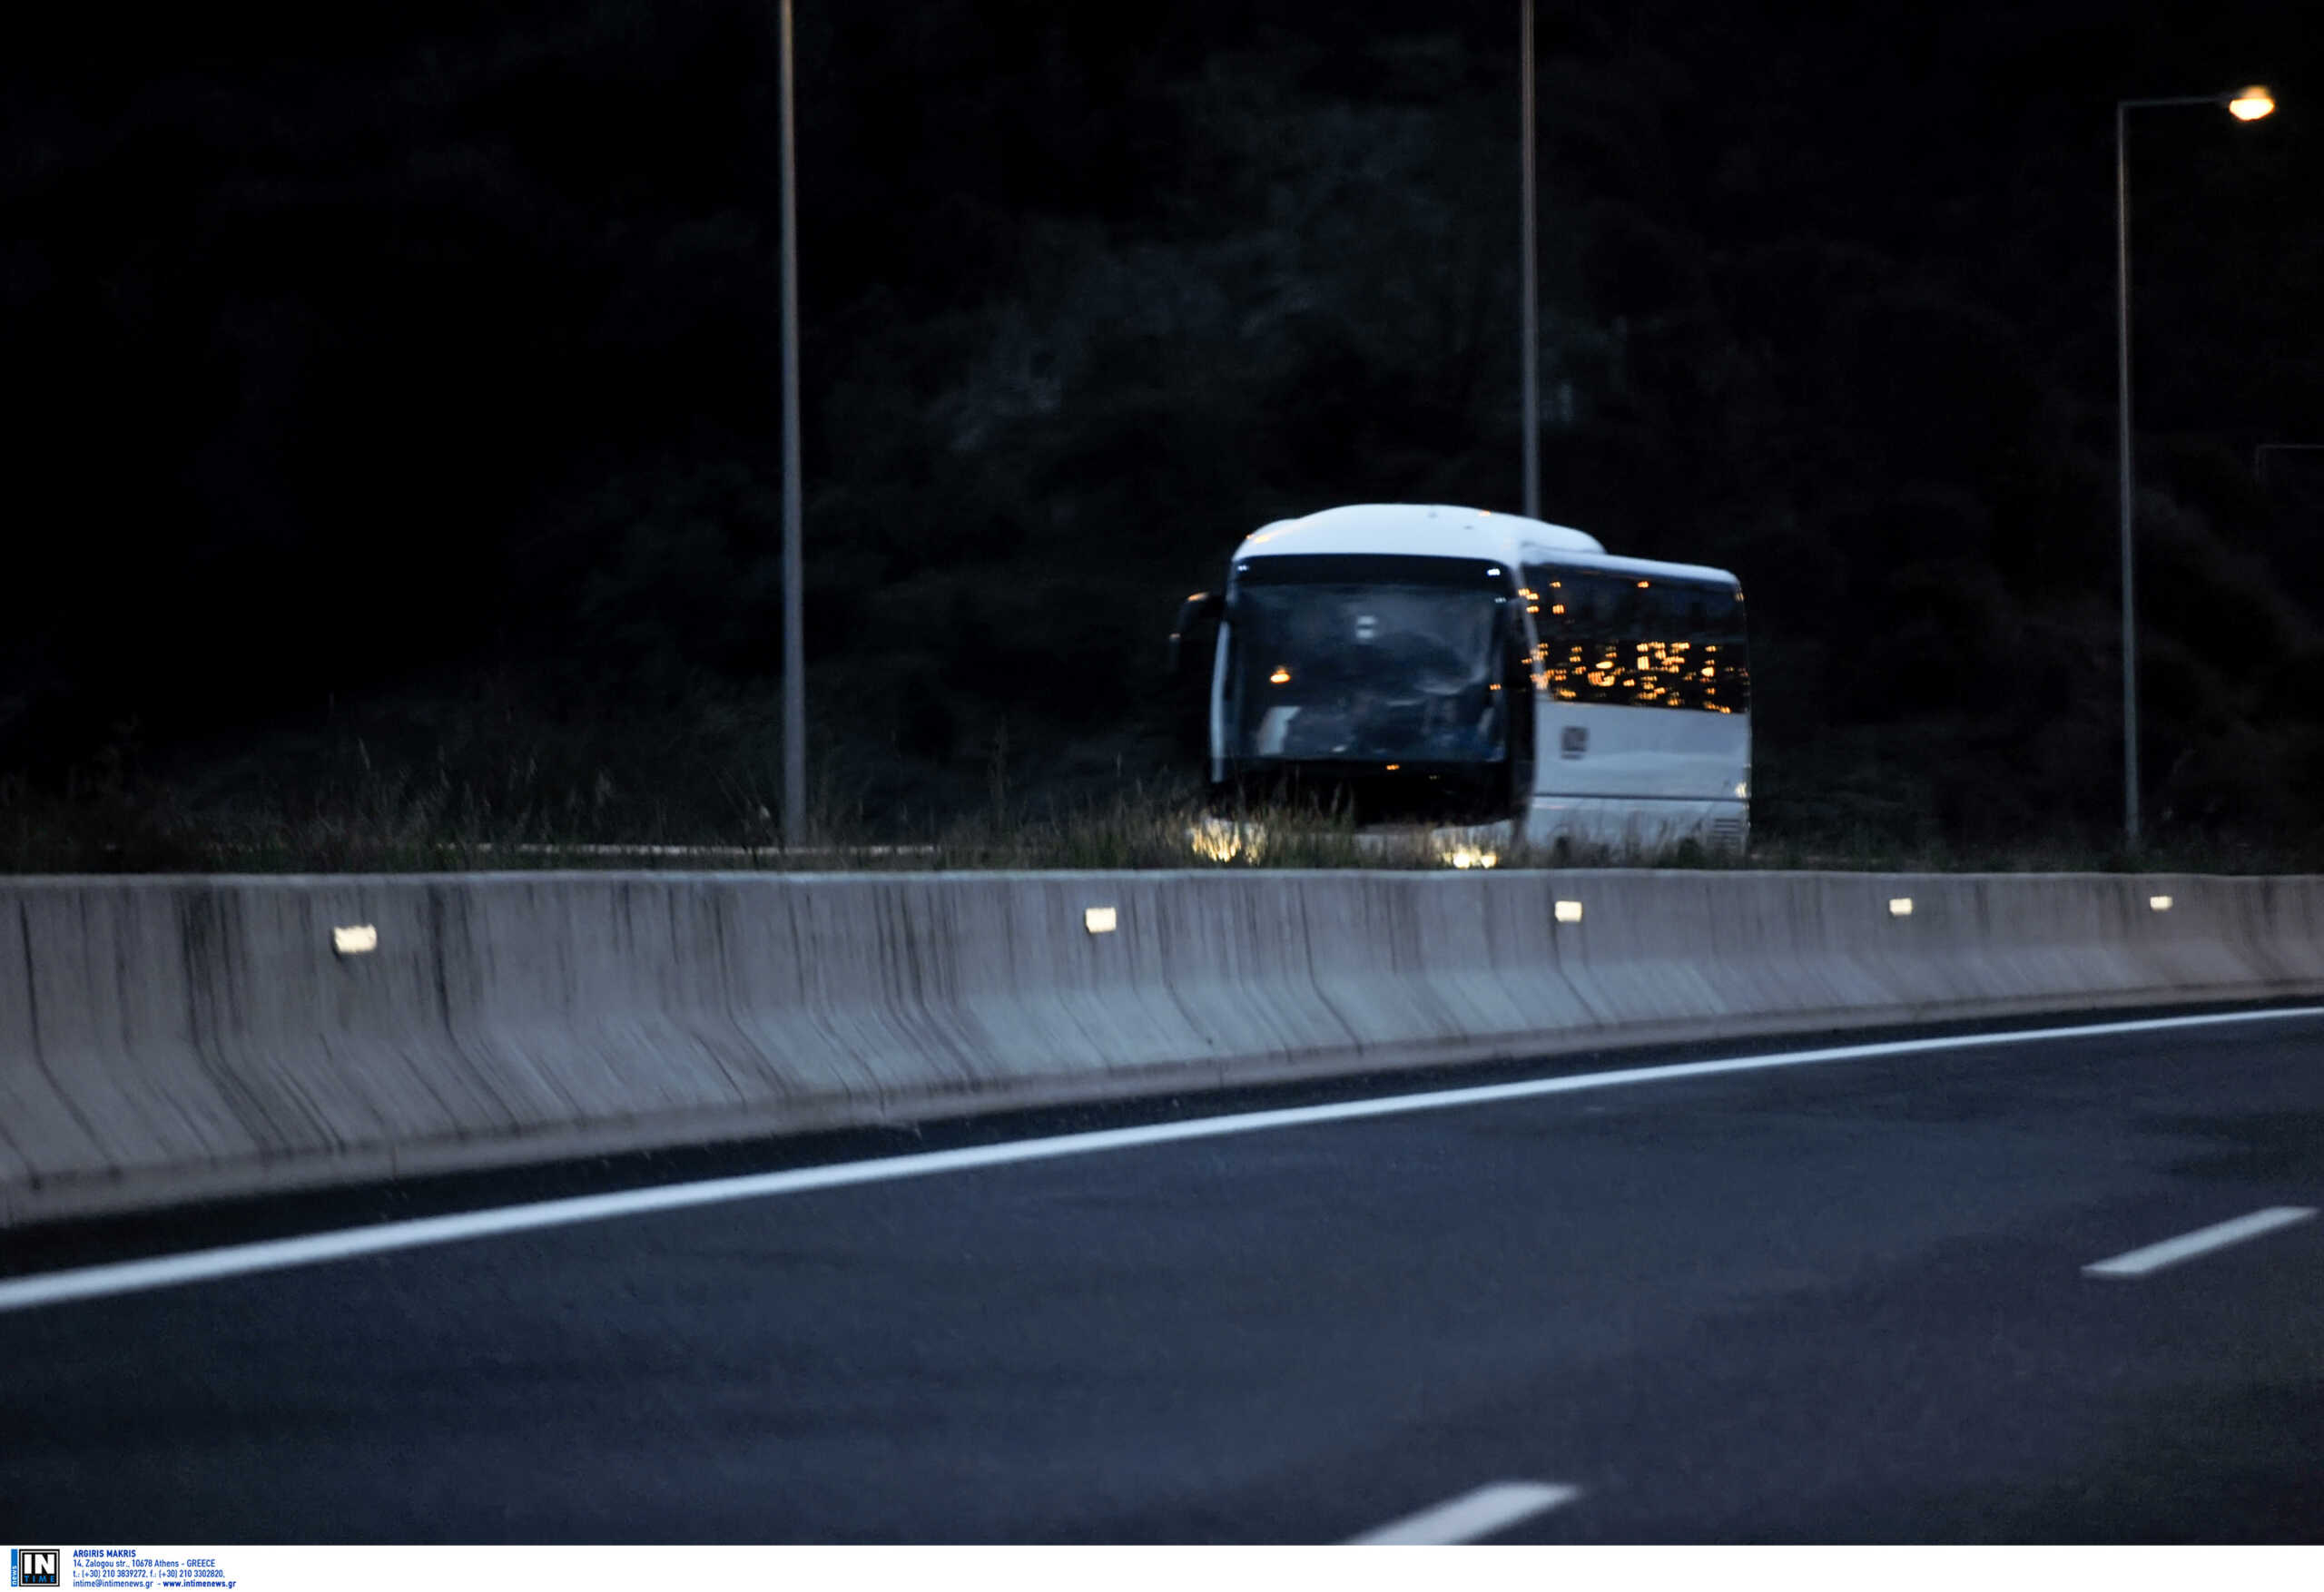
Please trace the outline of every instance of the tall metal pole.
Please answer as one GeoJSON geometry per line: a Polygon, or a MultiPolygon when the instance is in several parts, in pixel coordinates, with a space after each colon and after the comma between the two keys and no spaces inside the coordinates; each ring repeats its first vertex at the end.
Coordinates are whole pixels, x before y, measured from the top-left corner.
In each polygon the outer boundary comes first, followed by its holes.
{"type": "MultiPolygon", "coordinates": [[[[2127,112],[2135,108],[2198,105],[2231,105],[2244,120],[2240,96],[2214,94],[2117,101],[2115,112],[2117,235],[2118,436],[2124,761],[2124,835],[2127,848],[2134,851],[2141,842],[2139,736],[2133,556],[2134,487],[2132,413],[2130,331],[2131,310],[2127,147],[2127,112]]],[[[2264,91],[2248,88],[2244,94],[2264,94],[2264,91]]]]}
{"type": "Polygon", "coordinates": [[[783,830],[785,845],[797,847],[807,840],[804,664],[803,661],[801,442],[798,357],[799,331],[797,290],[794,75],[792,0],[780,0],[780,100],[782,179],[782,317],[783,679],[783,830]]]}
{"type": "Polygon", "coordinates": [[[1523,514],[1529,517],[1539,517],[1539,401],[1538,382],[1536,164],[1534,73],[1534,0],[1521,0],[1521,314],[1522,428],[1523,514]]]}
{"type": "Polygon", "coordinates": [[[2131,408],[2129,239],[2126,130],[2128,103],[2117,102],[2115,119],[2117,179],[2118,442],[2123,724],[2123,800],[2125,848],[2135,851],[2141,840],[2139,798],[2139,739],[2133,557],[2134,486],[2131,408]]]}

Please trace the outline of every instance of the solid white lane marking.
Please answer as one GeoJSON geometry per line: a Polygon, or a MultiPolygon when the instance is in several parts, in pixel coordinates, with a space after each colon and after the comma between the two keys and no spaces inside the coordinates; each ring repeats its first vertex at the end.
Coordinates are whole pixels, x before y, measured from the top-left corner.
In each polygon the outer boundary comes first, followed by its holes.
{"type": "Polygon", "coordinates": [[[2082,1267],[2084,1274],[2101,1276],[2142,1276],[2169,1265],[2275,1231],[2316,1216],[2315,1207],[2271,1207],[2082,1267]]]}
{"type": "Polygon", "coordinates": [[[1505,1481],[1485,1486],[1436,1506],[1349,1539],[1356,1545],[1443,1545],[1472,1542],[1506,1528],[1518,1521],[1569,1502],[1580,1494],[1574,1487],[1531,1482],[1505,1481]]]}
{"type": "Polygon", "coordinates": [[[2312,1007],[2113,1022],[2076,1027],[1882,1042],[1599,1072],[1207,1117],[652,1187],[478,1211],[64,1271],[37,1273],[0,1282],[0,1312],[460,1241],[742,1200],[1194,1139],[1713,1076],[1955,1049],[2160,1032],[2191,1027],[2324,1016],[2324,1009],[2312,1007]]]}

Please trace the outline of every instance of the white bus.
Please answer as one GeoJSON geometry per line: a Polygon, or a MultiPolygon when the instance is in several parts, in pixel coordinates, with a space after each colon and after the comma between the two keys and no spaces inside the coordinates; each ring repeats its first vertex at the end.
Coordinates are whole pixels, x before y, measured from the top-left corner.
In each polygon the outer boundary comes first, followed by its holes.
{"type": "Polygon", "coordinates": [[[1748,842],[1751,748],[1748,655],[1740,583],[1722,569],[1614,556],[1585,533],[1521,516],[1446,506],[1357,505],[1270,524],[1246,539],[1232,556],[1224,589],[1188,598],[1173,637],[1174,664],[1191,696],[1207,674],[1206,753],[1210,811],[1221,818],[1277,802],[1311,802],[1351,814],[1362,833],[1427,835],[1452,860],[1489,860],[1518,841],[1546,853],[1654,853],[1692,840],[1708,849],[1740,850],[1748,842]]]}

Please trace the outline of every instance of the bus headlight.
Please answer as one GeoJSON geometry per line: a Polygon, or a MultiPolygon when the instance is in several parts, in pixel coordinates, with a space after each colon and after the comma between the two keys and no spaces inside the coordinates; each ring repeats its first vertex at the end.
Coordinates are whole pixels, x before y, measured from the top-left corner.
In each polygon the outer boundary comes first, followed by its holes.
{"type": "Polygon", "coordinates": [[[1266,837],[1261,825],[1234,822],[1210,815],[1189,827],[1187,839],[1195,856],[1218,863],[1244,860],[1256,863],[1264,853],[1266,837]]]}

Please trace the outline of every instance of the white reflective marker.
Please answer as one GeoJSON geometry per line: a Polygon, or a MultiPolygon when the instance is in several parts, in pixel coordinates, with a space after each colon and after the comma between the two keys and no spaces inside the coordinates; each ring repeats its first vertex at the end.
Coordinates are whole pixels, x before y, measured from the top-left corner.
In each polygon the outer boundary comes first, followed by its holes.
{"type": "Polygon", "coordinates": [[[1117,932],[1117,909],[1114,906],[1087,907],[1084,916],[1086,932],[1092,935],[1117,932]]]}
{"type": "Polygon", "coordinates": [[[2092,1038],[2324,1016],[2324,1007],[2302,1007],[1880,1042],[1572,1075],[1221,1115],[655,1186],[367,1226],[78,1269],[35,1273],[0,1281],[0,1312],[498,1235],[784,1194],[1267,1130],[1487,1105],[1506,1101],[1844,1061],[2024,1043],[2092,1038]]]}
{"type": "Polygon", "coordinates": [[[2082,1267],[2084,1275],[2139,1277],[2162,1268],[2311,1218],[2318,1214],[2313,1207],[2271,1207],[2082,1267]]]}
{"type": "Polygon", "coordinates": [[[378,932],[375,926],[368,924],[333,928],[333,949],[340,956],[366,954],[377,950],[378,932]]]}
{"type": "Polygon", "coordinates": [[[1888,899],[1887,908],[1889,914],[1894,917],[1907,917],[1913,914],[1914,905],[1912,898],[1906,897],[1888,899]]]}
{"type": "Polygon", "coordinates": [[[1583,911],[1582,903],[1577,900],[1557,900],[1554,904],[1554,913],[1555,920],[1561,923],[1575,923],[1582,920],[1583,911]]]}
{"type": "Polygon", "coordinates": [[[2147,900],[2151,910],[2161,912],[2171,909],[2172,903],[2172,898],[2166,894],[2152,895],[2147,900]]]}
{"type": "Polygon", "coordinates": [[[1579,1496],[1579,1488],[1533,1482],[1506,1481],[1485,1486],[1439,1505],[1349,1539],[1355,1545],[1443,1545],[1472,1542],[1508,1528],[1518,1521],[1562,1505],[1579,1496]]]}

